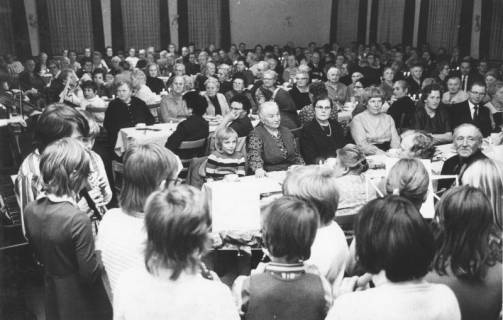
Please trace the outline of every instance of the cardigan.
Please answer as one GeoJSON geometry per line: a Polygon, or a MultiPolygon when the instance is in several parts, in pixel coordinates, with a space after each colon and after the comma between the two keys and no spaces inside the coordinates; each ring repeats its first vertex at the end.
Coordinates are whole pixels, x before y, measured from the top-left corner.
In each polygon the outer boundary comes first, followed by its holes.
{"type": "MultiPolygon", "coordinates": [[[[218,103],[219,103],[220,107],[221,115],[223,116],[227,114],[230,111],[229,106],[225,97],[222,93],[217,93],[216,95],[218,103]]],[[[215,116],[216,114],[216,110],[214,105],[211,100],[206,94],[207,93],[202,93],[202,94],[206,99],[208,103],[208,106],[206,110],[206,114],[211,116],[215,116]]]]}
{"type": "Polygon", "coordinates": [[[136,97],[132,97],[129,105],[118,98],[110,102],[109,106],[105,113],[104,126],[108,133],[110,142],[113,148],[116,143],[118,133],[122,128],[133,127],[139,123],[145,123],[146,125],[150,125],[154,124],[155,120],[145,102],[136,97]]]}
{"type": "Polygon", "coordinates": [[[315,118],[313,120],[301,129],[300,138],[300,147],[301,153],[307,165],[308,164],[317,164],[319,160],[325,159],[329,157],[336,157],[336,150],[342,148],[344,144],[344,131],[343,129],[336,120],[329,119],[329,123],[331,130],[331,134],[329,137],[315,118]]]}
{"type": "Polygon", "coordinates": [[[95,253],[93,236],[90,220],[85,213],[79,210],[74,203],[65,200],[43,197],[28,204],[24,212],[27,237],[33,246],[37,258],[44,266],[46,296],[45,303],[47,319],[111,319],[111,309],[101,281],[102,268],[95,253]]]}
{"type": "Polygon", "coordinates": [[[150,90],[156,94],[160,94],[163,89],[165,89],[164,83],[161,79],[154,77],[152,77],[148,76],[146,80],[146,84],[150,89],[150,90]]]}
{"type": "Polygon", "coordinates": [[[257,169],[262,168],[266,171],[280,171],[288,169],[289,166],[296,164],[304,164],[303,160],[298,154],[296,150],[295,140],[293,134],[286,128],[281,126],[278,128],[279,132],[279,138],[282,144],[282,148],[277,144],[277,140],[267,131],[262,123],[259,123],[250,134],[247,146],[247,154],[249,167],[254,173],[257,169]]]}

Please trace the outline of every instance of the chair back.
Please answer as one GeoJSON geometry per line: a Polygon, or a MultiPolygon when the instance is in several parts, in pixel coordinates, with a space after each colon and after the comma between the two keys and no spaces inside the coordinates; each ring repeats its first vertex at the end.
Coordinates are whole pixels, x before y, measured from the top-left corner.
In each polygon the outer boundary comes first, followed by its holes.
{"type": "Polygon", "coordinates": [[[203,156],[206,150],[206,146],[207,138],[197,140],[189,141],[182,141],[179,147],[179,156],[182,163],[183,167],[179,175],[180,179],[185,179],[187,176],[188,168],[191,160],[194,158],[203,156]]]}

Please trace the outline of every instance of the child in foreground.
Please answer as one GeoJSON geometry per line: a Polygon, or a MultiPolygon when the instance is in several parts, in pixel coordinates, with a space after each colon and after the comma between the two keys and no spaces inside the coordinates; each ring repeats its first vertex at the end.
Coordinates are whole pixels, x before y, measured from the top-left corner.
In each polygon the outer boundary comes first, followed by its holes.
{"type": "Polygon", "coordinates": [[[246,319],[281,319],[298,320],[324,319],[332,302],[330,284],[315,270],[308,270],[303,261],[309,259],[311,247],[317,232],[319,218],[316,209],[306,202],[293,197],[285,196],[276,200],[267,206],[263,213],[263,223],[262,234],[265,246],[272,261],[264,266],[262,273],[252,272],[251,276],[242,276],[237,278],[233,287],[233,292],[241,315],[246,319]]]}
{"type": "Polygon", "coordinates": [[[206,169],[206,177],[216,180],[223,179],[226,175],[233,174],[240,176],[245,176],[245,158],[243,154],[236,150],[238,135],[232,128],[226,127],[227,128],[222,128],[216,131],[215,136],[215,141],[216,149],[208,158],[206,169]]]}

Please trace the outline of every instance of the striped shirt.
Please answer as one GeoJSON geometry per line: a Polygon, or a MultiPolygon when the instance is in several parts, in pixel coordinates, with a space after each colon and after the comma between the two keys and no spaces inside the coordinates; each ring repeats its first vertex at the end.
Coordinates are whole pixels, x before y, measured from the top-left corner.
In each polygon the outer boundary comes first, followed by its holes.
{"type": "Polygon", "coordinates": [[[214,151],[208,158],[206,169],[206,178],[212,178],[216,180],[222,179],[226,175],[232,174],[236,174],[239,176],[245,176],[245,158],[242,153],[236,151],[233,155],[229,155],[218,151],[214,151]]]}

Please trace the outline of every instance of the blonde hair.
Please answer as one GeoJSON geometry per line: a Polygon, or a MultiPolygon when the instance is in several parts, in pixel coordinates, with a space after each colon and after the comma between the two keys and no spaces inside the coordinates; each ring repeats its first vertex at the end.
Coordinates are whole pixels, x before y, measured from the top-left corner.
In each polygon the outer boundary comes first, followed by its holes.
{"type": "Polygon", "coordinates": [[[427,195],[429,183],[429,176],[427,171],[421,160],[415,159],[400,159],[390,170],[387,177],[385,187],[387,194],[392,194],[401,196],[409,200],[419,209],[425,200],[427,195]]]}
{"type": "Polygon", "coordinates": [[[49,194],[53,194],[57,196],[73,196],[81,190],[90,172],[90,158],[84,146],[77,140],[72,138],[66,137],[52,143],[44,149],[40,159],[40,170],[45,186],[46,190],[49,194]]]}
{"type": "Polygon", "coordinates": [[[146,83],[146,76],[144,72],[142,70],[138,69],[135,68],[131,73],[131,79],[133,88],[138,89],[142,86],[140,85],[145,85],[146,83]]]}
{"type": "Polygon", "coordinates": [[[501,230],[503,228],[502,224],[503,216],[503,169],[501,164],[491,159],[487,158],[478,160],[470,164],[461,177],[461,183],[464,185],[469,185],[481,189],[491,202],[493,209],[494,224],[501,230]]]}
{"type": "Polygon", "coordinates": [[[208,78],[204,83],[205,89],[209,84],[213,83],[217,88],[217,91],[220,87],[220,83],[217,78],[210,76],[212,77],[208,77],[208,78]]]}
{"type": "Polygon", "coordinates": [[[231,138],[236,138],[236,143],[237,141],[238,135],[236,131],[233,129],[229,127],[219,128],[215,133],[215,147],[220,153],[222,150],[222,145],[223,141],[228,139],[231,138]]]}
{"type": "Polygon", "coordinates": [[[315,165],[310,165],[297,168],[289,172],[283,184],[283,194],[296,197],[309,202],[313,203],[319,212],[321,224],[325,225],[334,219],[338,207],[339,197],[335,172],[331,168],[315,165]]]}

